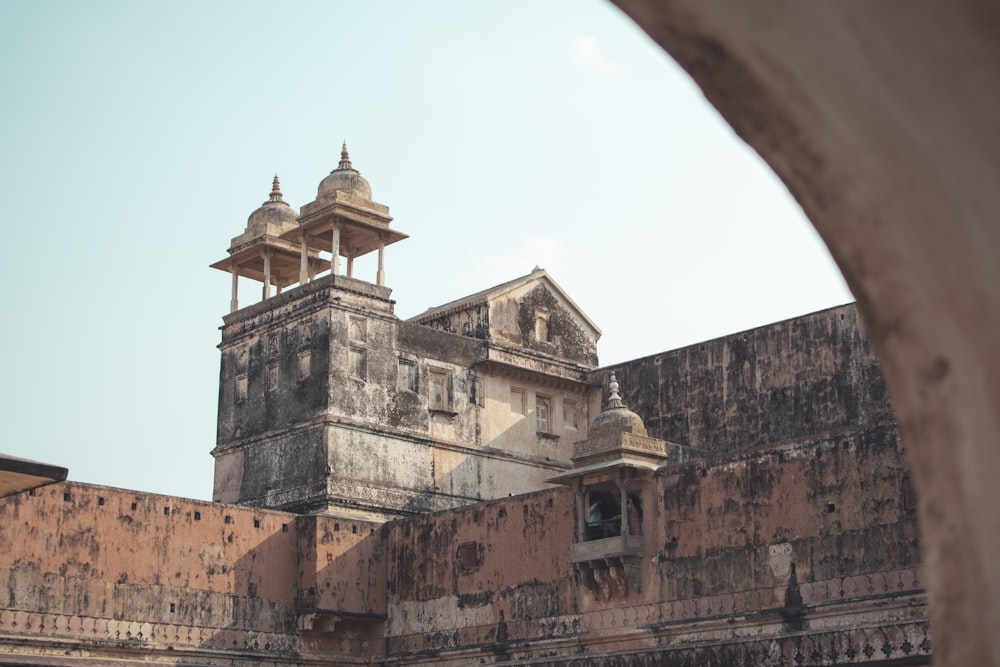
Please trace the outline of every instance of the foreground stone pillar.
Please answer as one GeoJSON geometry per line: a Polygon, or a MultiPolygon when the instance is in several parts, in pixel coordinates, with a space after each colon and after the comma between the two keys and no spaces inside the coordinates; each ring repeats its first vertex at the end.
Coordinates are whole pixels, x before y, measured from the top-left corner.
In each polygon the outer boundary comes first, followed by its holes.
{"type": "Polygon", "coordinates": [[[1000,134],[995,128],[1000,99],[1000,10],[990,2],[831,3],[770,2],[745,4],[707,0],[616,0],[693,78],[738,134],[759,152],[790,189],[832,252],[859,304],[876,347],[897,414],[920,498],[919,511],[928,583],[935,666],[1000,665],[1000,486],[1000,347],[995,343],[1000,326],[1000,134]]]}

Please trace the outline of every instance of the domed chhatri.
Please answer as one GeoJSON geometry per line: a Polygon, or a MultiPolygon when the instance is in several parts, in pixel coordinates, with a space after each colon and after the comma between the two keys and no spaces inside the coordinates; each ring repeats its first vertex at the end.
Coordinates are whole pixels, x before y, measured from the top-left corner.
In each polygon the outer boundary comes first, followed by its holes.
{"type": "Polygon", "coordinates": [[[273,179],[269,200],[265,202],[248,217],[247,231],[255,236],[265,233],[268,229],[268,225],[275,225],[286,229],[297,224],[298,212],[293,207],[283,200],[279,179],[276,174],[273,179]]]}
{"type": "Polygon", "coordinates": [[[614,372],[611,372],[609,380],[609,395],[608,405],[593,422],[590,429],[591,436],[616,433],[630,433],[646,437],[648,433],[641,417],[624,406],[618,393],[619,385],[614,372]]]}
{"type": "Polygon", "coordinates": [[[317,199],[333,197],[335,192],[341,192],[367,200],[371,200],[372,194],[370,185],[352,165],[345,141],[342,146],[340,163],[319,185],[317,199]]]}

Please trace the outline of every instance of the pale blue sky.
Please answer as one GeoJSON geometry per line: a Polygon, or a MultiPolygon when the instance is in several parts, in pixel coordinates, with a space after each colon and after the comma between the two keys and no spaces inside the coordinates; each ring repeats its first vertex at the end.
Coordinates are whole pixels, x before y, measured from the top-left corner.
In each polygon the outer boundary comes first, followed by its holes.
{"type": "MultiPolygon", "coordinates": [[[[70,479],[204,499],[211,497],[218,370],[218,328],[229,304],[229,276],[208,268],[243,229],[248,215],[268,197],[272,175],[279,173],[287,202],[298,208],[314,198],[318,183],[338,162],[341,141],[347,139],[353,161],[410,239],[387,249],[387,278],[401,318],[544,266],[604,331],[599,350],[603,364],[648,355],[852,300],[822,243],[779,181],[721,120],[682,71],[611,4],[591,0],[475,2],[23,2],[0,4],[0,175],[5,223],[0,258],[7,305],[0,340],[3,349],[2,452],[70,467],[70,479]]],[[[356,276],[374,280],[374,266],[359,260],[356,276]]],[[[259,288],[244,283],[243,302],[259,288]]]]}

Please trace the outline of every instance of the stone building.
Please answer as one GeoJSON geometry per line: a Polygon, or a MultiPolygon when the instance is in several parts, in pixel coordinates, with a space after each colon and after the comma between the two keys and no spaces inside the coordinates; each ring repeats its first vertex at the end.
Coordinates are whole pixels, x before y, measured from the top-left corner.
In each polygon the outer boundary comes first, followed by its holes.
{"type": "Polygon", "coordinates": [[[432,309],[404,322],[395,316],[384,272],[386,246],[404,239],[343,147],[341,161],[299,213],[283,201],[279,182],[216,267],[233,274],[232,302],[222,332],[215,485],[212,503],[69,482],[37,486],[46,469],[9,465],[0,474],[0,559],[0,655],[10,664],[162,663],[193,665],[459,665],[504,663],[543,665],[929,665],[931,651],[913,491],[892,411],[875,359],[853,305],[844,306],[607,368],[597,366],[599,329],[543,269],[432,309]],[[262,301],[239,308],[239,277],[261,281],[262,301]],[[378,252],[375,282],[354,276],[354,258],[378,252]]]}

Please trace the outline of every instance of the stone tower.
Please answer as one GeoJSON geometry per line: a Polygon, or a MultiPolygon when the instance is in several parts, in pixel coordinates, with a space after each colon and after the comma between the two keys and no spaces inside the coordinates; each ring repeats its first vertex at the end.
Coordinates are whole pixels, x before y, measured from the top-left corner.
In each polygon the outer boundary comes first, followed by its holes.
{"type": "Polygon", "coordinates": [[[597,365],[596,344],[600,331],[543,269],[425,312],[409,321],[397,319],[385,280],[384,247],[407,237],[390,226],[389,208],[372,200],[371,187],[353,166],[345,144],[338,167],[319,184],[317,198],[298,213],[283,200],[276,177],[270,199],[250,215],[245,232],[233,240],[228,257],[212,266],[233,274],[232,304],[223,326],[214,497],[216,501],[373,520],[438,510],[545,488],[546,479],[569,468],[573,442],[586,435],[592,405],[599,406],[599,390],[585,376],[597,365]],[[240,276],[263,282],[262,302],[240,309],[237,291],[240,276]],[[378,267],[374,283],[354,277],[354,258],[377,251],[378,267]]]}
{"type": "Polygon", "coordinates": [[[370,432],[368,406],[385,403],[372,394],[395,381],[395,362],[391,342],[396,321],[389,289],[384,286],[384,247],[407,236],[391,228],[389,208],[372,200],[370,184],[352,166],[345,143],[339,165],[320,183],[316,199],[303,207],[301,216],[282,199],[277,177],[269,200],[250,215],[245,232],[233,240],[228,257],[212,266],[233,273],[231,313],[224,318],[220,381],[214,500],[306,512],[331,512],[365,516],[380,515],[386,504],[404,506],[408,498],[387,498],[350,469],[367,463],[355,441],[370,432]],[[262,301],[245,309],[238,308],[237,289],[239,276],[263,282],[262,301]],[[353,259],[374,251],[379,252],[378,273],[374,284],[353,277],[353,259]],[[346,275],[341,274],[341,257],[346,258],[346,275]],[[282,293],[282,289],[297,282],[298,288],[282,293]]]}

